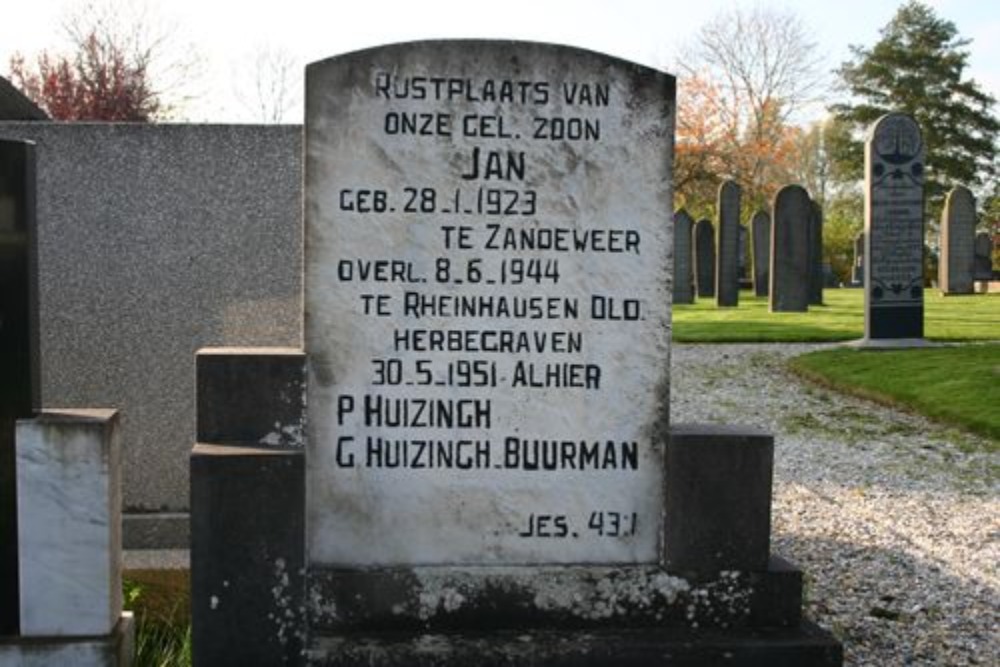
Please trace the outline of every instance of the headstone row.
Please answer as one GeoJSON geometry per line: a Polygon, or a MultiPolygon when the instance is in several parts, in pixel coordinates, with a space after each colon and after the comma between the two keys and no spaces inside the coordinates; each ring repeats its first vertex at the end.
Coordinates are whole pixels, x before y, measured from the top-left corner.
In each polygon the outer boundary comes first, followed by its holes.
{"type": "Polygon", "coordinates": [[[773,215],[760,210],[751,218],[749,230],[739,223],[741,189],[734,181],[726,181],[720,186],[717,203],[718,228],[705,218],[695,224],[686,210],[675,213],[675,256],[674,303],[693,303],[695,298],[715,298],[718,307],[738,306],[740,284],[746,278],[748,257],[753,268],[751,281],[756,297],[770,297],[770,307],[773,312],[805,311],[809,305],[823,305],[822,291],[826,280],[822,258],[823,244],[822,209],[801,186],[789,186],[780,190],[774,202],[773,215]]]}

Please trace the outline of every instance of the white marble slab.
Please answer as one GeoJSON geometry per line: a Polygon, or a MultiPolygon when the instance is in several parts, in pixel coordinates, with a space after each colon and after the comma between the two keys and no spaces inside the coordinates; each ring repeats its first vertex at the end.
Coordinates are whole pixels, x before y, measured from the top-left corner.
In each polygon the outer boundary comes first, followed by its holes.
{"type": "Polygon", "coordinates": [[[307,540],[311,562],[334,566],[656,562],[662,523],[662,467],[668,409],[672,233],[673,79],[667,75],[595,53],[553,45],[475,41],[415,43],[378,48],[313,64],[307,69],[305,332],[308,362],[307,540]]]}
{"type": "Polygon", "coordinates": [[[110,634],[121,614],[121,531],[120,450],[117,413],[112,410],[63,410],[43,412],[38,418],[18,421],[16,434],[17,462],[21,632],[23,636],[89,636],[110,634]]]}

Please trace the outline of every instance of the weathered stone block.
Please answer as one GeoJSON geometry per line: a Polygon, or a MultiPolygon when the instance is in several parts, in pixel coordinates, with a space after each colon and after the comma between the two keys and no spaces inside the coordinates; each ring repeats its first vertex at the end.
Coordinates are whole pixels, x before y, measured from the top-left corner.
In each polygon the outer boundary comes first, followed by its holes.
{"type": "Polygon", "coordinates": [[[298,664],[305,627],[303,608],[305,506],[303,450],[197,444],[191,453],[191,570],[192,654],[195,667],[221,665],[262,665],[298,664]]]}
{"type": "Polygon", "coordinates": [[[665,545],[664,562],[668,571],[712,573],[725,570],[752,571],[766,570],[769,558],[771,493],[773,461],[773,436],[752,428],[705,425],[675,425],[671,430],[666,463],[665,545]]]}
{"type": "Polygon", "coordinates": [[[196,401],[197,441],[204,443],[258,444],[264,446],[303,446],[305,423],[305,356],[302,351],[288,348],[203,348],[196,353],[196,401]]]}
{"type": "Polygon", "coordinates": [[[25,636],[94,636],[110,634],[118,622],[122,610],[120,448],[117,412],[110,410],[43,411],[37,418],[17,422],[17,451],[21,633],[25,636]]]}

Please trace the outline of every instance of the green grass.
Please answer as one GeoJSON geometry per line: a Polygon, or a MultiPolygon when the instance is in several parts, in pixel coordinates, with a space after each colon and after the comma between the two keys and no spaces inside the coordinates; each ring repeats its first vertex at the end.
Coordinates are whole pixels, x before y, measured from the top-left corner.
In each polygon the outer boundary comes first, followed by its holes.
{"type": "MultiPolygon", "coordinates": [[[[862,338],[864,330],[863,290],[859,289],[826,289],[824,293],[824,306],[811,306],[807,313],[769,313],[767,298],[755,298],[750,291],[741,291],[739,305],[735,308],[717,308],[714,299],[701,299],[694,305],[673,305],[673,339],[678,342],[823,342],[841,341],[862,338]]],[[[931,340],[951,341],[1000,340],[1000,294],[943,297],[935,290],[927,289],[925,293],[925,336],[931,340]]]]}
{"type": "Polygon", "coordinates": [[[189,575],[187,571],[132,570],[128,572],[124,585],[125,608],[132,611],[136,617],[135,667],[186,667],[191,665],[191,633],[189,591],[189,575]]]}
{"type": "Polygon", "coordinates": [[[881,402],[914,410],[935,420],[956,425],[987,437],[993,441],[992,451],[1000,451],[1000,344],[973,344],[947,347],[900,350],[861,350],[842,348],[814,352],[792,359],[790,363],[793,370],[804,376],[837,389],[881,402]]]}

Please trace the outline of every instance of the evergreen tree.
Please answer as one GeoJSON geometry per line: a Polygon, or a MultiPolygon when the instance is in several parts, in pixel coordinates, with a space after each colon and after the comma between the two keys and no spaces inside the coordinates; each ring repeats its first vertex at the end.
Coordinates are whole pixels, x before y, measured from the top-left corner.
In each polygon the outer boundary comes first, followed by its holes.
{"type": "Polygon", "coordinates": [[[885,113],[899,111],[911,114],[920,126],[926,146],[926,183],[931,219],[936,219],[945,193],[952,185],[961,184],[975,188],[990,180],[994,171],[994,152],[1000,124],[992,112],[995,99],[981,90],[975,80],[962,78],[970,56],[965,48],[971,40],[961,38],[954,24],[937,16],[927,4],[912,0],[902,6],[891,21],[881,30],[881,38],[871,49],[852,45],[853,59],[843,64],[836,73],[853,98],[851,102],[835,105],[830,109],[838,119],[854,129],[830,147],[833,158],[844,173],[856,178],[863,177],[863,141],[867,127],[885,113]]]}

